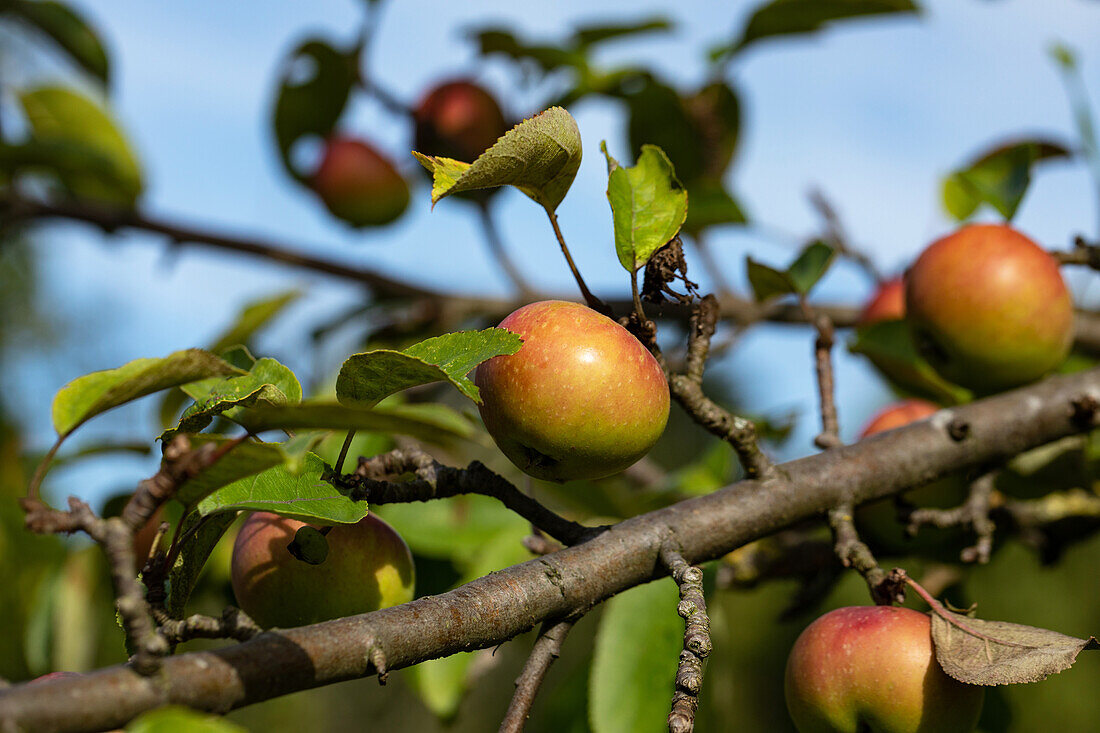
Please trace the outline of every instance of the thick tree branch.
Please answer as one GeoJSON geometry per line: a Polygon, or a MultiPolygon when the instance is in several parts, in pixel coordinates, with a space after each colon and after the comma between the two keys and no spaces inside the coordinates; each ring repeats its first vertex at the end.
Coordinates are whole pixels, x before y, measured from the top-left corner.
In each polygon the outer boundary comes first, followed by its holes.
{"type": "Polygon", "coordinates": [[[515,682],[516,689],[508,709],[499,729],[500,733],[519,733],[524,730],[535,697],[550,666],[560,655],[562,644],[577,619],[572,618],[555,623],[550,621],[545,622],[528,659],[520,675],[515,682]]]}
{"type": "Polygon", "coordinates": [[[843,503],[857,504],[902,492],[955,472],[998,464],[1028,449],[1097,427],[1096,412],[1073,407],[1100,400],[1100,368],[944,410],[927,420],[867,438],[859,443],[779,465],[769,481],[743,481],[719,491],[627,520],[579,545],[493,573],[444,594],[417,599],[409,604],[302,628],[268,632],[242,644],[167,658],[157,678],[144,678],[125,665],[41,685],[16,685],[0,694],[0,725],[39,731],[96,730],[120,726],[147,709],[174,702],[218,713],[300,690],[377,673],[377,650],[383,650],[390,670],[455,653],[495,646],[546,621],[575,615],[621,591],[664,575],[658,551],[672,537],[686,562],[696,564],[719,557],[748,542],[823,514],[843,503]],[[946,424],[956,418],[971,426],[961,442],[947,435],[946,424]]]}

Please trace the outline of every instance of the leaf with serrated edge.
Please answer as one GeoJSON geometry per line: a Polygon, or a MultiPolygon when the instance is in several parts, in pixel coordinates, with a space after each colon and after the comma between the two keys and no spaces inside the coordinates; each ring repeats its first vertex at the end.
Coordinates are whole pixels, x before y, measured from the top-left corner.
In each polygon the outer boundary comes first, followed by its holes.
{"type": "Polygon", "coordinates": [[[1100,649],[1096,638],[1081,639],[1045,629],[1006,622],[977,619],[953,613],[945,609],[932,613],[932,634],[937,660],[948,675],[964,683],[986,686],[1035,682],[1071,667],[1081,651],[1100,649]]]}
{"type": "Polygon", "coordinates": [[[677,179],[671,162],[658,146],[643,145],[635,167],[625,169],[609,154],[605,142],[600,146],[607,159],[609,172],[607,195],[612,211],[616,249],[619,261],[628,272],[633,272],[646,265],[653,253],[670,241],[679,231],[686,219],[688,207],[688,194],[677,179]]]}
{"type": "Polygon", "coordinates": [[[433,176],[432,203],[436,203],[446,196],[464,191],[513,185],[550,212],[554,211],[567,193],[579,169],[582,155],[580,132],[575,120],[567,111],[559,107],[553,107],[516,125],[471,164],[414,152],[414,156],[433,176]]]}
{"type": "Polygon", "coordinates": [[[122,404],[165,389],[211,377],[237,375],[243,373],[215,355],[199,349],[191,349],[173,353],[166,357],[134,360],[118,368],[96,372],[77,378],[58,391],[52,405],[53,426],[63,438],[88,419],[122,404]]]}
{"type": "Polygon", "coordinates": [[[165,433],[161,438],[166,440],[176,432],[198,432],[207,426],[215,416],[225,413],[231,419],[235,419],[235,408],[246,408],[259,405],[276,406],[292,405],[301,401],[302,390],[299,382],[291,370],[272,358],[263,358],[255,362],[249,373],[238,377],[208,379],[182,386],[184,391],[196,401],[185,411],[176,429],[165,433]]]}
{"type": "Polygon", "coordinates": [[[203,516],[226,511],[267,511],[309,522],[355,523],[367,515],[367,502],[353,502],[324,479],[328,469],[322,460],[313,453],[305,455],[302,471],[297,475],[280,465],[220,488],[199,503],[198,510],[203,516]]]}
{"type": "Polygon", "coordinates": [[[474,402],[481,402],[477,388],[466,375],[480,363],[496,356],[516,353],[522,344],[520,337],[506,329],[492,328],[481,331],[470,331],[447,334],[417,343],[402,351],[378,350],[352,355],[342,365],[336,384],[337,397],[341,404],[352,407],[372,407],[385,397],[411,387],[438,381],[448,381],[474,402]]]}

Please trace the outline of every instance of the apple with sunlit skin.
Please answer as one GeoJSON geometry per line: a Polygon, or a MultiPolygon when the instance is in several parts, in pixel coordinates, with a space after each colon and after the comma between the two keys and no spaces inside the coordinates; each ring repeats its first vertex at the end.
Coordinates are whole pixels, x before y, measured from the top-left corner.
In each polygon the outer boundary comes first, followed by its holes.
{"type": "Polygon", "coordinates": [[[473,162],[509,129],[503,113],[495,98],[481,86],[466,80],[454,80],[432,87],[414,109],[415,131],[415,149],[429,155],[446,157],[465,162],[473,162]]]}
{"type": "Polygon", "coordinates": [[[882,321],[903,319],[905,315],[905,287],[903,278],[897,277],[882,283],[876,290],[872,297],[866,304],[860,314],[857,325],[862,326],[882,321]]]}
{"type": "Polygon", "coordinates": [[[917,346],[936,370],[947,379],[985,394],[1032,382],[1058,366],[1067,357],[1073,338],[1073,304],[1056,261],[1032,240],[1007,225],[968,225],[928,246],[906,274],[906,311],[917,346]]]}
{"type": "Polygon", "coordinates": [[[520,335],[525,342],[516,354],[492,358],[478,367],[475,380],[482,400],[480,411],[486,427],[504,454],[520,469],[537,478],[555,481],[598,478],[624,470],[647,453],[663,432],[669,413],[669,392],[664,373],[655,359],[635,337],[614,321],[585,306],[563,301],[543,301],[524,306],[505,318],[499,326],[520,335]]]}
{"type": "Polygon", "coordinates": [[[263,627],[293,627],[376,610],[412,601],[414,590],[414,566],[409,548],[397,532],[380,518],[370,514],[358,523],[336,525],[327,533],[328,554],[320,564],[314,565],[294,557],[288,549],[298,529],[307,526],[305,522],[265,512],[256,512],[243,523],[234,545],[231,566],[231,582],[239,607],[263,627]]]}
{"type": "Polygon", "coordinates": [[[785,677],[785,694],[790,715],[800,733],[968,733],[976,728],[983,704],[984,688],[959,682],[945,674],[934,657],[929,615],[910,609],[882,606],[837,608],[814,621],[797,639],[788,659],[785,677]]]}
{"type": "Polygon", "coordinates": [[[320,164],[310,180],[310,185],[333,215],[356,227],[385,225],[398,218],[405,210],[409,201],[408,185],[391,161],[372,146],[361,140],[340,136],[334,136],[326,140],[320,164]]]}

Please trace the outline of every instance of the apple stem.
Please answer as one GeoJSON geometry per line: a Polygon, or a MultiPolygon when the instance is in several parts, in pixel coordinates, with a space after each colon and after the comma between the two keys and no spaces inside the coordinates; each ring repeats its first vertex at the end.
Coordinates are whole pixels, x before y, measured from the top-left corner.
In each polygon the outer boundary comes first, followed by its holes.
{"type": "Polygon", "coordinates": [[[343,467],[346,457],[357,431],[353,429],[348,431],[336,462],[335,469],[337,474],[343,474],[343,467]]]}
{"type": "Polygon", "coordinates": [[[571,255],[557,220],[556,213],[549,209],[545,209],[563,254],[586,303],[591,308],[609,317],[613,315],[609,306],[593,294],[586,285],[571,255]]]}

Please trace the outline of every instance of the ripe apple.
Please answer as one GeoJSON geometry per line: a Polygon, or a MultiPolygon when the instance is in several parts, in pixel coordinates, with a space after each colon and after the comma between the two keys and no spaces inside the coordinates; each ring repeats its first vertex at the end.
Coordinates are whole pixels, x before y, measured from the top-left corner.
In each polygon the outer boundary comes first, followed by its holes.
{"type": "Polygon", "coordinates": [[[866,304],[860,314],[857,325],[862,326],[881,321],[903,319],[905,315],[905,288],[903,278],[899,277],[888,280],[880,285],[870,300],[866,304]]]}
{"type": "MultiPolygon", "coordinates": [[[[965,547],[968,536],[958,528],[923,527],[915,537],[909,535],[899,520],[894,497],[887,497],[859,507],[854,516],[861,536],[876,552],[895,555],[917,552],[949,561],[957,561],[959,552],[965,547]]],[[[960,505],[967,498],[968,486],[962,476],[949,476],[904,493],[902,499],[918,508],[948,508],[960,505]]],[[[860,439],[888,430],[895,429],[930,416],[940,409],[937,405],[923,400],[909,399],[890,405],[875,415],[861,432],[860,439]]]]}
{"type": "Polygon", "coordinates": [[[662,369],[645,347],[620,324],[582,305],[563,301],[544,301],[522,306],[499,324],[525,339],[517,354],[496,357],[478,366],[475,380],[483,399],[480,409],[486,428],[504,454],[520,469],[537,478],[556,481],[599,478],[626,469],[647,453],[663,432],[669,413],[669,390],[662,369]]]}
{"type": "Polygon", "coordinates": [[[399,217],[406,209],[409,199],[408,185],[391,162],[372,146],[360,140],[335,135],[326,141],[321,161],[311,180],[311,186],[332,214],[355,227],[376,226],[387,224],[399,217]]]}
{"type": "Polygon", "coordinates": [[[295,558],[287,548],[305,522],[265,512],[251,514],[241,527],[234,544],[231,566],[231,580],[234,594],[241,609],[263,627],[293,627],[376,610],[410,601],[413,597],[414,571],[411,553],[400,535],[384,521],[371,514],[355,524],[336,525],[327,533],[328,555],[322,563],[314,565],[295,558]]]}
{"type": "Polygon", "coordinates": [[[1073,304],[1055,260],[1025,235],[1005,225],[969,225],[929,245],[906,274],[906,309],[917,346],[935,369],[947,379],[985,394],[1031,382],[1058,366],[1068,354],[1073,335],[1073,304]]]}
{"type": "Polygon", "coordinates": [[[414,110],[416,150],[427,154],[451,158],[465,162],[473,162],[509,129],[498,103],[488,91],[468,80],[454,80],[436,86],[429,90],[414,110]]]}
{"type": "Polygon", "coordinates": [[[966,733],[976,728],[984,699],[984,688],[959,682],[945,674],[933,656],[929,615],[910,609],[882,606],[837,608],[814,621],[797,639],[788,659],[785,677],[785,692],[789,712],[799,733],[966,733]]]}

